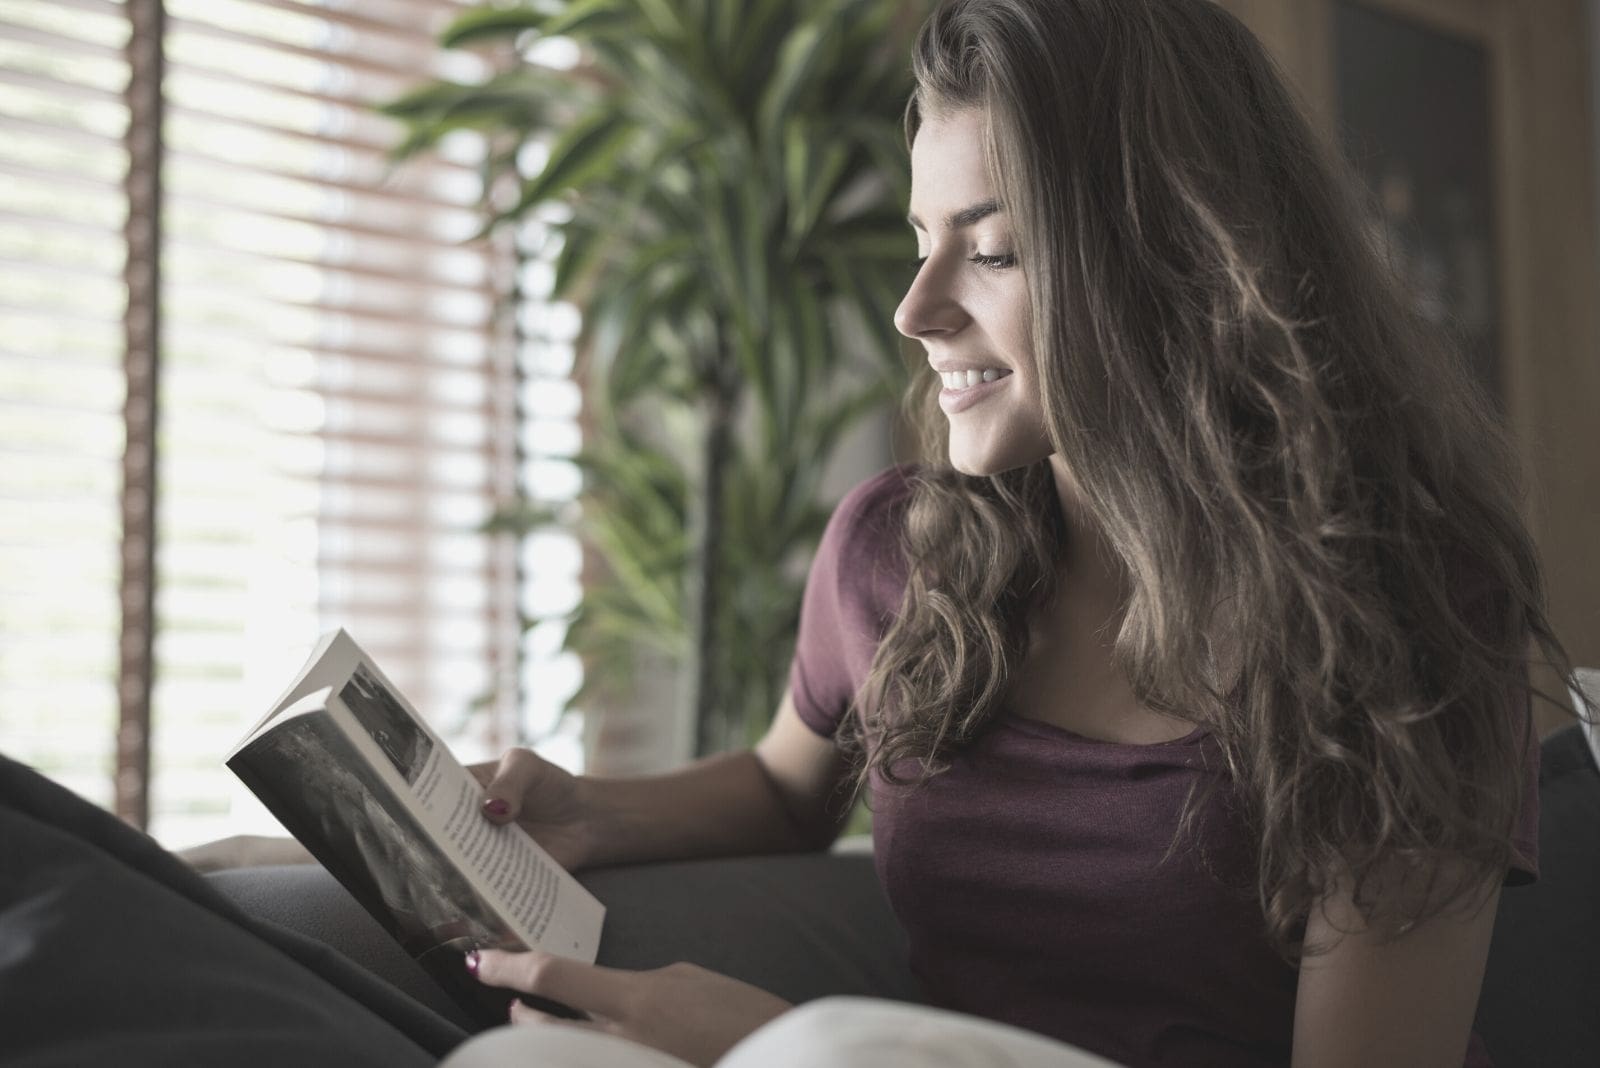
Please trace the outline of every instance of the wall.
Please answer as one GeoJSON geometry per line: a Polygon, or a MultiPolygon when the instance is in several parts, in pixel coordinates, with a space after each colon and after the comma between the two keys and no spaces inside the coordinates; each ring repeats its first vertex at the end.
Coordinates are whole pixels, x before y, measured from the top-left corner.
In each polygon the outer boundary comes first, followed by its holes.
{"type": "MultiPolygon", "coordinates": [[[[1600,406],[1600,237],[1597,233],[1600,92],[1591,69],[1600,50],[1600,0],[1365,0],[1366,5],[1481,41],[1491,59],[1499,251],[1503,309],[1504,394],[1530,488],[1525,515],[1545,561],[1552,621],[1577,664],[1600,665],[1600,406]]],[[[1326,132],[1332,130],[1331,0],[1224,0],[1265,42],[1306,99],[1311,116],[1326,132]]],[[[1559,711],[1544,709],[1540,721],[1546,729],[1563,722],[1559,711]]]]}

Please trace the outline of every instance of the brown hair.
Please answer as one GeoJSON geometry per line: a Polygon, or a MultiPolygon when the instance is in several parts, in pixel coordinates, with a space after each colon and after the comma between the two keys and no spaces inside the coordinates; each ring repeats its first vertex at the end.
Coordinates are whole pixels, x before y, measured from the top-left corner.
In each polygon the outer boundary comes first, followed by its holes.
{"type": "MultiPolygon", "coordinates": [[[[906,113],[908,143],[925,115],[972,108],[984,114],[989,165],[1026,276],[1048,435],[1130,583],[1115,655],[1142,704],[1206,726],[1221,746],[1259,843],[1258,889],[1270,938],[1291,959],[1308,909],[1348,876],[1364,918],[1395,931],[1464,899],[1510,863],[1531,724],[1513,711],[1527,698],[1529,638],[1566,674],[1566,659],[1545,618],[1539,563],[1519,514],[1519,475],[1496,413],[1449,344],[1413,311],[1365,219],[1357,181],[1312,135],[1263,49],[1238,22],[1210,0],[953,0],[925,22],[912,57],[917,87],[906,113]],[[1378,891],[1394,861],[1429,874],[1426,893],[1397,904],[1378,891]]],[[[979,479],[949,469],[940,437],[908,503],[905,546],[913,569],[901,613],[880,647],[853,717],[861,782],[875,770],[894,783],[930,775],[998,714],[1028,643],[1027,611],[1052,596],[1064,529],[1048,463],[979,479]]]]}

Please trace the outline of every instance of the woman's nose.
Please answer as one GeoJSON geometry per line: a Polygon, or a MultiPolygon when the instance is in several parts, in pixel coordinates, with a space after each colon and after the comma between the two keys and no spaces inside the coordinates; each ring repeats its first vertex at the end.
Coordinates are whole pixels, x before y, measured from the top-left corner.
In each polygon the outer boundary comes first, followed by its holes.
{"type": "Polygon", "coordinates": [[[949,269],[933,257],[922,262],[915,277],[895,312],[893,319],[896,329],[906,337],[916,339],[955,332],[966,322],[966,314],[954,292],[949,275],[949,269]]]}

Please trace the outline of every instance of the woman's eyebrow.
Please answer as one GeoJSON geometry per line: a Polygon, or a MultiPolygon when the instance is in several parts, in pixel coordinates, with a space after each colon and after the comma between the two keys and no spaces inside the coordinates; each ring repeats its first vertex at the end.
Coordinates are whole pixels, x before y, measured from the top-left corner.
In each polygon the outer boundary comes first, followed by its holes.
{"type": "MultiPolygon", "coordinates": [[[[957,229],[969,226],[984,218],[997,213],[1001,210],[999,203],[991,199],[956,211],[946,217],[945,223],[946,229],[957,229]]],[[[926,232],[926,229],[914,213],[908,213],[907,220],[913,227],[926,232]]]]}

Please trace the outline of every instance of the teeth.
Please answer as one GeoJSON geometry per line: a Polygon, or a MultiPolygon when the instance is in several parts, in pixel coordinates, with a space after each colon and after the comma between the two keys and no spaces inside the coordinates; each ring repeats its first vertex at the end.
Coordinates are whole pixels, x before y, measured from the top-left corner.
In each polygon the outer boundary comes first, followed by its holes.
{"type": "Polygon", "coordinates": [[[1003,370],[995,369],[944,372],[940,374],[945,387],[954,390],[966,389],[981,383],[993,382],[1009,373],[1003,370]]]}

